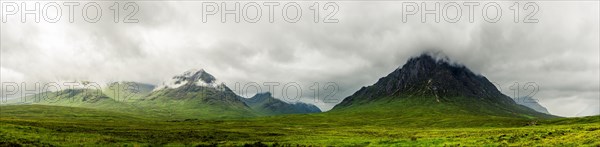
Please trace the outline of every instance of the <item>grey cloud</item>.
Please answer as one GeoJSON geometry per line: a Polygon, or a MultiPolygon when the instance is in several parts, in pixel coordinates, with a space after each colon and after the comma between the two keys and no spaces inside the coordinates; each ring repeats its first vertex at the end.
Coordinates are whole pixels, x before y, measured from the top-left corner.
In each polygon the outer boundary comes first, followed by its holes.
{"type": "MultiPolygon", "coordinates": [[[[280,87],[289,82],[298,82],[303,88],[303,102],[313,102],[312,93],[309,87],[315,82],[322,84],[334,82],[341,86],[335,98],[340,99],[352,94],[361,87],[370,85],[405,63],[407,59],[426,50],[442,51],[455,62],[463,64],[500,85],[504,93],[510,96],[509,86],[513,83],[537,82],[541,91],[535,96],[553,113],[566,116],[574,116],[579,111],[573,108],[586,107],[599,107],[600,68],[598,39],[598,8],[588,4],[597,2],[574,3],[564,2],[539,2],[541,10],[537,15],[540,20],[537,24],[513,23],[507,9],[500,23],[486,23],[477,16],[475,24],[462,21],[458,23],[421,23],[416,16],[410,18],[408,24],[401,21],[401,2],[338,2],[340,10],[336,16],[341,22],[330,24],[312,22],[312,12],[305,10],[301,21],[297,23],[286,23],[278,17],[275,23],[261,22],[255,24],[247,23],[221,23],[217,17],[211,17],[208,23],[201,23],[201,2],[140,2],[139,24],[112,23],[108,21],[96,24],[81,23],[52,25],[8,23],[2,26],[2,80],[42,81],[80,79],[104,81],[128,80],[158,84],[170,77],[192,68],[203,68],[233,88],[236,82],[243,84],[250,82],[281,82],[280,87]],[[39,43],[45,40],[56,41],[55,46],[39,43]],[[47,29],[57,29],[65,35],[54,34],[47,29]],[[569,3],[574,7],[561,7],[562,3],[569,3]],[[573,105],[560,105],[567,100],[573,105]],[[70,41],[61,43],[62,38],[70,41]]],[[[321,108],[330,109],[334,104],[317,103],[321,108]]],[[[305,6],[311,3],[300,3],[305,6]]]]}

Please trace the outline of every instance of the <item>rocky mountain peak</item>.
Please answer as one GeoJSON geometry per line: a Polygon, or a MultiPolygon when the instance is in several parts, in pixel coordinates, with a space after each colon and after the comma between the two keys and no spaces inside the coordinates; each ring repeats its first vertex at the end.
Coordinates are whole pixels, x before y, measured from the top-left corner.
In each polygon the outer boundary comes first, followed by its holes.
{"type": "Polygon", "coordinates": [[[368,87],[364,87],[351,96],[345,99],[340,105],[348,105],[354,101],[371,101],[381,97],[394,96],[409,96],[434,97],[439,102],[443,102],[445,98],[452,97],[471,97],[479,99],[487,99],[487,101],[497,101],[501,103],[514,103],[511,98],[504,95],[485,77],[474,73],[471,70],[460,64],[452,63],[446,56],[440,55],[434,55],[425,53],[410,59],[401,67],[386,76],[381,78],[373,85],[368,87]]]}
{"type": "Polygon", "coordinates": [[[175,76],[163,83],[162,89],[163,88],[178,88],[182,86],[188,85],[193,86],[212,87],[217,88],[224,86],[223,84],[218,81],[215,77],[207,72],[203,69],[193,69],[186,71],[182,74],[178,75],[175,76]]]}
{"type": "Polygon", "coordinates": [[[255,94],[256,95],[252,97],[272,97],[272,94],[269,92],[264,92],[263,93],[259,93],[255,94]]]}

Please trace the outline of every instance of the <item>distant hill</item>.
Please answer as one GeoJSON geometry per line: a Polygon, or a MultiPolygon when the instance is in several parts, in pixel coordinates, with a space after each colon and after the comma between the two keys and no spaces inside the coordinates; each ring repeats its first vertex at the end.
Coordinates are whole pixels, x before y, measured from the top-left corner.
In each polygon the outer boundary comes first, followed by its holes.
{"type": "Polygon", "coordinates": [[[262,113],[267,115],[286,114],[294,114],[313,113],[317,113],[322,111],[319,108],[311,104],[301,103],[301,102],[290,104],[292,103],[287,103],[283,101],[272,97],[272,94],[268,92],[264,93],[259,93],[251,98],[241,98],[245,103],[254,110],[262,113]]]}
{"type": "Polygon", "coordinates": [[[539,104],[537,100],[530,97],[523,97],[519,98],[516,98],[515,101],[518,104],[525,106],[534,110],[538,112],[544,113],[546,114],[550,114],[546,108],[539,104]]]}
{"type": "Polygon", "coordinates": [[[106,87],[102,89],[102,92],[109,97],[117,101],[129,102],[133,102],[149,95],[156,87],[155,85],[148,84],[136,82],[132,82],[127,81],[123,82],[115,82],[109,83],[106,87]]]}

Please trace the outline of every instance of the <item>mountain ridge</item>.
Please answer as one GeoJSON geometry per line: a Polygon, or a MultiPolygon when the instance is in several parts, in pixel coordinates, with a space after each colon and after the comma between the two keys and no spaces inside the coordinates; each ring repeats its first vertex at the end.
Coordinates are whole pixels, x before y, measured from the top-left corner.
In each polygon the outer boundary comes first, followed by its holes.
{"type": "Polygon", "coordinates": [[[262,93],[258,93],[254,96],[250,98],[241,98],[247,105],[253,109],[266,114],[297,114],[314,113],[323,112],[316,106],[311,104],[301,103],[303,102],[290,103],[274,98],[270,92],[266,92],[262,93]]]}
{"type": "Polygon", "coordinates": [[[246,104],[247,100],[235,93],[224,84],[203,69],[193,69],[184,72],[183,74],[176,75],[164,82],[162,86],[157,86],[134,82],[110,82],[105,88],[99,89],[69,89],[52,92],[41,93],[24,98],[28,100],[20,104],[37,104],[61,106],[82,107],[98,109],[107,109],[117,111],[133,112],[139,114],[152,115],[169,119],[188,118],[213,119],[214,118],[243,118],[287,114],[315,113],[314,108],[321,112],[316,106],[308,104],[292,104],[273,98],[269,95],[268,101],[252,107],[246,104]],[[50,95],[49,99],[41,101],[35,98],[44,96],[50,95]]]}

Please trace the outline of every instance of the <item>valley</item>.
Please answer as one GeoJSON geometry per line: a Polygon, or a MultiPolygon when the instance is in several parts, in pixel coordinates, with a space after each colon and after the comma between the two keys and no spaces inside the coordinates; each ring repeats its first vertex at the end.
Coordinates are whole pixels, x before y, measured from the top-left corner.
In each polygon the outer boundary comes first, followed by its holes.
{"type": "Polygon", "coordinates": [[[271,93],[259,93],[249,99],[241,97],[204,70],[190,70],[174,77],[160,86],[139,84],[141,88],[114,91],[127,82],[116,83],[98,92],[88,89],[72,89],[43,93],[25,98],[26,102],[12,102],[0,106],[0,146],[278,146],[479,146],[483,145],[500,146],[600,146],[600,116],[593,116],[573,118],[563,118],[539,111],[545,109],[540,105],[534,105],[538,111],[520,104],[502,93],[483,75],[476,74],[464,66],[451,63],[446,59],[424,54],[412,58],[404,65],[378,80],[375,84],[363,87],[345,99],[331,110],[324,112],[314,105],[303,103],[289,103],[273,97],[271,93]],[[45,95],[47,99],[43,101],[35,101],[39,95],[45,95]]]}

